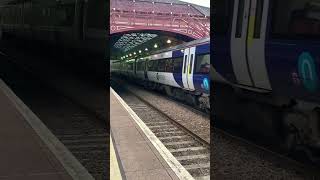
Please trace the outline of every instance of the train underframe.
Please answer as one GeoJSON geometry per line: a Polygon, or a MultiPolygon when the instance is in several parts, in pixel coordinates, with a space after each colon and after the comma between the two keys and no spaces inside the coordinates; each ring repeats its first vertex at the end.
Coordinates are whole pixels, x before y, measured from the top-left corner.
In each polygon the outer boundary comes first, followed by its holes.
{"type": "MultiPolygon", "coordinates": [[[[320,126],[319,122],[320,118],[320,105],[313,103],[305,102],[298,99],[294,99],[287,97],[277,96],[270,93],[264,94],[254,92],[223,84],[216,83],[214,84],[215,90],[213,93],[213,106],[214,112],[211,112],[216,115],[217,119],[222,118],[220,121],[223,125],[230,124],[236,127],[241,127],[244,131],[248,131],[253,134],[272,142],[279,143],[279,147],[289,153],[302,152],[313,162],[319,163],[320,151],[320,126]]],[[[219,120],[214,122],[219,124],[219,120]]]]}
{"type": "MultiPolygon", "coordinates": [[[[159,91],[164,93],[171,98],[181,101],[187,104],[197,108],[209,114],[210,112],[210,95],[199,92],[193,91],[189,91],[179,88],[154,82],[147,81],[143,81],[132,78],[128,78],[132,81],[139,84],[143,86],[148,89],[159,91]]],[[[121,76],[123,77],[129,79],[125,76],[121,76]]]]}
{"type": "Polygon", "coordinates": [[[175,99],[186,103],[192,106],[202,110],[209,114],[210,110],[210,96],[206,94],[194,91],[189,91],[179,88],[153,82],[145,81],[141,84],[148,88],[153,90],[157,90],[163,92],[170,97],[175,99]]]}

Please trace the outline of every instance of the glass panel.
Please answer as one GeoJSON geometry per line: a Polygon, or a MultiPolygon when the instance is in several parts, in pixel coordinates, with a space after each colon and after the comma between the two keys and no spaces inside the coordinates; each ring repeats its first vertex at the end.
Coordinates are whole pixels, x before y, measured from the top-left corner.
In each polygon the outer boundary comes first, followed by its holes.
{"type": "Polygon", "coordinates": [[[235,36],[236,38],[240,38],[242,35],[242,26],[243,22],[244,6],[244,0],[239,0],[238,9],[237,19],[236,28],[236,32],[235,36]]]}
{"type": "Polygon", "coordinates": [[[200,55],[196,56],[196,62],[195,69],[194,73],[201,74],[208,74],[210,69],[210,54],[206,54],[204,55],[200,55]]]}
{"type": "Polygon", "coordinates": [[[254,38],[260,38],[261,30],[262,17],[263,11],[263,7],[264,1],[262,0],[257,0],[256,14],[254,34],[254,38]]]}

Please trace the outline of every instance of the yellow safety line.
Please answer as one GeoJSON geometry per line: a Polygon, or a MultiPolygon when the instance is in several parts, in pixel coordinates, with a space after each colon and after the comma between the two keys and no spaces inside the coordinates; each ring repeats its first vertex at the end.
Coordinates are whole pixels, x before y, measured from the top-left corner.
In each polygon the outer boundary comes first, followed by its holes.
{"type": "Polygon", "coordinates": [[[116,155],[115,150],[113,144],[113,142],[110,135],[110,179],[115,180],[122,180],[122,176],[121,175],[119,166],[116,155]]]}

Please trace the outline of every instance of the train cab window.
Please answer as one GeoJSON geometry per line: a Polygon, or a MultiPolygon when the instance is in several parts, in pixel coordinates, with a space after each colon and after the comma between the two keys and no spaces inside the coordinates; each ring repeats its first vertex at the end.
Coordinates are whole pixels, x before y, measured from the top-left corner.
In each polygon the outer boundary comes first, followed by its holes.
{"type": "Polygon", "coordinates": [[[210,54],[203,54],[205,55],[200,55],[196,56],[196,65],[194,73],[199,74],[208,74],[210,69],[210,54]]]}
{"type": "Polygon", "coordinates": [[[180,57],[172,59],[173,63],[173,72],[176,73],[181,73],[182,71],[183,61],[183,57],[180,57]]]}
{"type": "Polygon", "coordinates": [[[272,31],[271,33],[273,38],[286,39],[284,38],[297,39],[303,38],[304,39],[309,39],[320,38],[320,0],[282,0],[280,1],[274,1],[272,12],[273,17],[272,22],[272,31]]]}

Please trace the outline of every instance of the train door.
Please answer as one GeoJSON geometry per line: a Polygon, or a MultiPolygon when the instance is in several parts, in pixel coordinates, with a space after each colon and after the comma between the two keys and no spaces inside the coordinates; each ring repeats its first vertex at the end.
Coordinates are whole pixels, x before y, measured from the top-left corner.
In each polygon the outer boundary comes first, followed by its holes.
{"type": "Polygon", "coordinates": [[[242,85],[271,90],[271,86],[269,80],[265,62],[265,38],[267,21],[269,2],[269,0],[234,0],[234,10],[232,23],[231,40],[231,54],[233,69],[238,83],[242,85]]]}
{"type": "Polygon", "coordinates": [[[195,47],[191,47],[193,48],[188,48],[184,50],[183,64],[182,71],[182,80],[184,88],[185,89],[190,90],[194,90],[193,77],[194,62],[195,56],[195,47]]]}

